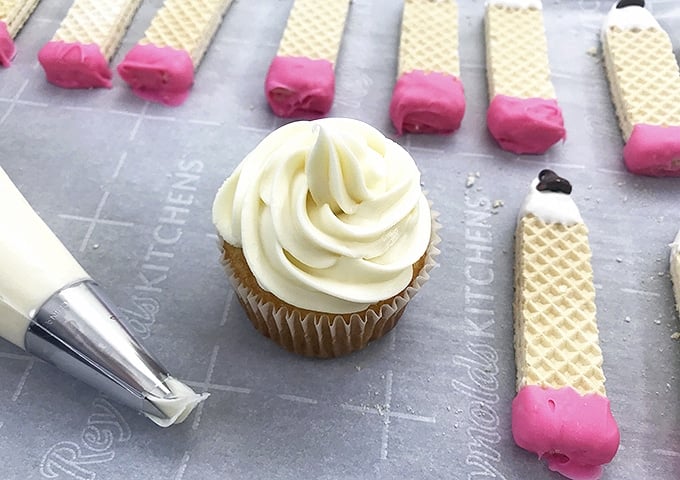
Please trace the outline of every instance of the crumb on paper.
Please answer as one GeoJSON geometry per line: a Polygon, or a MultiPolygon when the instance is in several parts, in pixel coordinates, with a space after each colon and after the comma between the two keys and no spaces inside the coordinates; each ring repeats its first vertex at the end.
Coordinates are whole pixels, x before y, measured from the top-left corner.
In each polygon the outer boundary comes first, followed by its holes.
{"type": "Polygon", "coordinates": [[[469,172],[466,179],[466,183],[465,184],[466,188],[469,188],[473,186],[478,178],[480,177],[480,173],[478,172],[469,172]]]}
{"type": "Polygon", "coordinates": [[[590,47],[590,48],[586,50],[586,52],[589,56],[593,57],[597,57],[598,56],[598,52],[597,47],[590,47]]]}
{"type": "Polygon", "coordinates": [[[630,323],[631,321],[631,320],[630,316],[626,316],[624,320],[626,323],[630,323]]]}
{"type": "Polygon", "coordinates": [[[494,200],[492,204],[492,208],[496,209],[500,208],[504,206],[504,201],[502,200],[494,200]]]}
{"type": "Polygon", "coordinates": [[[680,331],[677,331],[670,335],[671,339],[676,340],[680,340],[680,331]]]}
{"type": "Polygon", "coordinates": [[[623,259],[620,257],[616,257],[616,262],[618,263],[622,263],[623,259]]]}

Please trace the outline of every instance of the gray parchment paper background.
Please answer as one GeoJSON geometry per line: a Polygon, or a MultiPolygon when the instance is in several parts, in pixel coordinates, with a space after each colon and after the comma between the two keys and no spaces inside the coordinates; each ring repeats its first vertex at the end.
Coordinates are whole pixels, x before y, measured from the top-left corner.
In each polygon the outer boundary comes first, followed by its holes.
{"type": "MultiPolygon", "coordinates": [[[[267,133],[285,122],[271,115],[263,96],[263,80],[283,29],[291,0],[238,0],[233,3],[199,71],[190,99],[177,109],[140,101],[117,76],[112,90],[66,91],[47,84],[35,58],[38,50],[53,34],[71,1],[43,1],[17,39],[19,53],[12,68],[0,70],[0,162],[48,224],[121,307],[125,321],[175,375],[211,397],[183,424],[164,431],[129,409],[112,405],[92,389],[29,357],[6,342],[0,342],[0,479],[156,480],[253,479],[559,479],[533,456],[515,446],[510,433],[510,404],[515,392],[512,335],[512,241],[516,214],[529,182],[541,168],[552,167],[575,184],[574,196],[591,231],[599,320],[609,396],[622,433],[621,449],[605,473],[605,480],[676,479],[680,473],[680,344],[670,336],[679,329],[668,271],[668,247],[680,225],[678,180],[636,177],[625,172],[621,157],[622,146],[601,63],[598,31],[610,1],[545,0],[545,13],[553,75],[569,138],[543,156],[518,156],[499,150],[487,134],[482,1],[459,0],[462,77],[468,101],[462,128],[452,136],[406,136],[396,139],[413,153],[443,226],[440,265],[393,332],[361,352],[339,360],[317,361],[292,356],[258,334],[244,316],[221,269],[209,210],[216,190],[241,159],[267,133]],[[473,186],[465,187],[469,174],[478,172],[473,186]]],[[[387,112],[396,69],[401,2],[394,0],[354,0],[337,68],[337,91],[332,115],[358,117],[395,137],[387,112]]],[[[113,64],[137,41],[161,1],[147,0],[138,13],[113,64]]],[[[648,3],[679,46],[680,3],[656,0],[648,3]]]]}

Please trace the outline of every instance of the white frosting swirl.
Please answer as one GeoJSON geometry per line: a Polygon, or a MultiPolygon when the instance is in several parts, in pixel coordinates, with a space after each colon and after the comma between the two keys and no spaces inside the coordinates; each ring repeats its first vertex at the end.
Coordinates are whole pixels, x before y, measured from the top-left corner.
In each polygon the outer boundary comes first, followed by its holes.
{"type": "Polygon", "coordinates": [[[396,295],[411,282],[413,265],[424,253],[430,241],[431,219],[429,204],[420,188],[420,174],[411,156],[401,147],[365,123],[352,119],[329,118],[315,121],[294,122],[278,129],[265,138],[241,163],[218,191],[213,207],[213,221],[223,239],[233,246],[241,247],[248,264],[260,286],[284,301],[300,308],[331,313],[348,313],[363,310],[372,304],[396,295]]]}
{"type": "Polygon", "coordinates": [[[558,223],[566,225],[571,225],[584,222],[583,221],[577,206],[569,194],[558,192],[554,192],[546,190],[540,192],[536,187],[540,181],[536,177],[532,182],[528,193],[520,209],[519,218],[529,214],[533,214],[545,223],[558,223]]]}

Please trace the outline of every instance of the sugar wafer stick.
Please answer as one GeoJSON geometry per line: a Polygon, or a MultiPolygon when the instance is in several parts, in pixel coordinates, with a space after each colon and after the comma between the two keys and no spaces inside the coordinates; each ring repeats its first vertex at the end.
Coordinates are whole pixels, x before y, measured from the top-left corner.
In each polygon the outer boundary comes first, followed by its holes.
{"type": "Polygon", "coordinates": [[[334,71],[347,15],[349,10],[350,0],[295,0],[287,21],[278,51],[269,68],[265,82],[265,94],[271,108],[276,115],[283,117],[313,118],[325,115],[330,109],[333,103],[335,83],[335,75],[334,71]]]}
{"type": "Polygon", "coordinates": [[[656,176],[680,176],[680,70],[674,54],[670,37],[646,8],[644,0],[622,0],[615,3],[607,16],[602,29],[602,44],[611,97],[614,104],[625,143],[623,154],[625,166],[633,173],[656,176]]]}
{"type": "Polygon", "coordinates": [[[670,254],[670,270],[675,300],[676,308],[680,314],[680,232],[679,230],[673,242],[670,246],[671,247],[670,254]]]}
{"type": "Polygon", "coordinates": [[[520,211],[515,237],[515,278],[514,327],[518,393],[512,404],[512,430],[514,439],[519,446],[547,459],[549,468],[573,479],[599,479],[603,464],[610,462],[616,453],[619,443],[619,432],[606,395],[595,303],[595,296],[588,232],[577,206],[570,197],[571,189],[570,183],[549,170],[543,170],[534,181],[520,211]]]}
{"type": "Polygon", "coordinates": [[[0,66],[9,67],[13,58],[16,54],[16,48],[14,43],[14,39],[36,7],[40,0],[0,0],[0,66]]]}
{"type": "Polygon", "coordinates": [[[109,66],[109,61],[117,49],[132,19],[142,0],[75,0],[53,37],[39,52],[38,58],[45,72],[47,80],[51,83],[64,88],[84,88],[111,87],[112,72],[109,66]]]}
{"type": "Polygon", "coordinates": [[[451,133],[459,128],[465,111],[465,100],[463,86],[460,80],[460,66],[458,48],[458,6],[456,0],[406,0],[402,18],[399,56],[399,70],[390,106],[390,117],[399,135],[404,132],[421,133],[451,133]]]}
{"type": "Polygon", "coordinates": [[[554,88],[550,78],[550,71],[541,0],[487,0],[485,23],[487,62],[487,74],[490,103],[487,115],[487,124],[490,132],[501,148],[516,153],[541,154],[566,136],[561,110],[557,102],[554,88]]]}
{"type": "Polygon", "coordinates": [[[118,67],[119,74],[128,83],[135,94],[147,100],[174,106],[184,102],[194,81],[194,73],[199,66],[232,0],[166,0],[151,22],[142,39],[127,54],[118,67]]]}

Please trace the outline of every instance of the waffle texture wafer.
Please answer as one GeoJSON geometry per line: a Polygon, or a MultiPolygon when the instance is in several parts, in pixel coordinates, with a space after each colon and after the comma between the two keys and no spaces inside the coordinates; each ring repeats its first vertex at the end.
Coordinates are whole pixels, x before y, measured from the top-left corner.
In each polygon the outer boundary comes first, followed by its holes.
{"type": "Polygon", "coordinates": [[[680,314],[680,230],[671,245],[670,260],[670,270],[676,306],[680,314]]]}
{"type": "Polygon", "coordinates": [[[210,44],[232,0],[166,0],[151,22],[142,39],[127,54],[118,67],[119,74],[130,86],[135,94],[144,99],[169,105],[178,105],[184,102],[194,81],[194,74],[210,44]]]}
{"type": "Polygon", "coordinates": [[[45,72],[47,80],[51,83],[64,88],[82,88],[111,87],[112,72],[109,66],[109,62],[119,45],[142,0],[75,0],[53,37],[39,52],[38,58],[45,72]]]}
{"type": "Polygon", "coordinates": [[[334,96],[335,80],[334,70],[349,9],[350,0],[295,0],[288,19],[277,53],[270,66],[265,81],[265,94],[272,111],[280,117],[316,118],[325,115],[331,108],[334,96]]]}
{"type": "Polygon", "coordinates": [[[623,154],[626,167],[633,173],[657,176],[680,176],[680,70],[674,54],[670,37],[644,6],[644,1],[620,1],[613,6],[604,23],[602,34],[603,51],[612,100],[614,104],[625,143],[623,154]]]}
{"type": "Polygon", "coordinates": [[[489,0],[486,8],[485,23],[487,75],[490,103],[487,115],[487,124],[490,132],[501,148],[516,153],[541,154],[566,136],[561,110],[556,100],[555,91],[550,78],[550,71],[541,0],[489,0]]]}
{"type": "Polygon", "coordinates": [[[16,53],[16,48],[14,43],[14,39],[34,10],[40,0],[0,0],[0,66],[9,67],[16,53]]]}
{"type": "Polygon", "coordinates": [[[399,70],[390,106],[390,116],[399,135],[404,132],[421,133],[451,133],[459,128],[465,111],[465,101],[463,85],[460,80],[460,66],[458,48],[458,6],[456,0],[445,0],[434,2],[430,0],[406,0],[403,9],[399,54],[399,70]]]}
{"type": "Polygon", "coordinates": [[[573,479],[600,478],[603,464],[610,462],[619,446],[619,433],[606,396],[602,353],[600,348],[588,231],[570,194],[572,185],[551,171],[545,169],[533,183],[520,213],[515,240],[515,276],[514,327],[518,393],[512,404],[512,431],[518,445],[548,460],[549,468],[573,479]]]}

